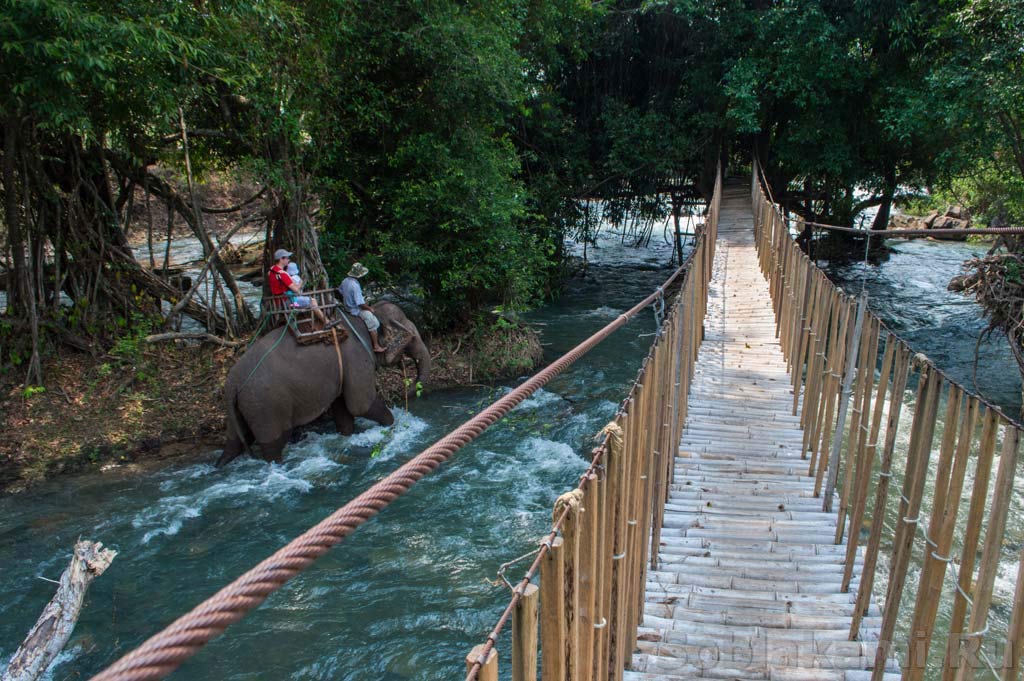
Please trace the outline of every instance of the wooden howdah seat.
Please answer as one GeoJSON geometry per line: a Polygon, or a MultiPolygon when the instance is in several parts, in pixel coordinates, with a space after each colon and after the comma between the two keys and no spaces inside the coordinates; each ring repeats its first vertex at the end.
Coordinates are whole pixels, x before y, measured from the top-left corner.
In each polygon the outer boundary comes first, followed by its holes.
{"type": "Polygon", "coordinates": [[[335,338],[340,342],[347,338],[349,333],[341,316],[342,312],[333,289],[319,289],[301,293],[315,301],[319,309],[327,319],[327,325],[322,324],[316,317],[311,307],[297,307],[293,305],[291,297],[286,295],[264,297],[261,303],[262,313],[266,319],[266,325],[269,330],[286,324],[290,332],[300,344],[333,343],[335,338]]]}

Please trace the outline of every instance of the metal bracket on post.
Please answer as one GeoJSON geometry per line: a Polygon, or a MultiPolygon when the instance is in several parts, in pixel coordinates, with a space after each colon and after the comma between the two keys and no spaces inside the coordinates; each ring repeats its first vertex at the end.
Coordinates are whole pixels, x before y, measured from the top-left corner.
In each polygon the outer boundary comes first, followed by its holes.
{"type": "Polygon", "coordinates": [[[830,457],[828,463],[828,473],[826,485],[823,496],[823,512],[832,512],[834,493],[838,476],[839,462],[839,456],[842,444],[842,437],[851,395],[855,367],[858,354],[867,305],[867,292],[862,289],[858,303],[854,332],[847,349],[846,367],[842,385],[838,418],[831,446],[830,457]]]}

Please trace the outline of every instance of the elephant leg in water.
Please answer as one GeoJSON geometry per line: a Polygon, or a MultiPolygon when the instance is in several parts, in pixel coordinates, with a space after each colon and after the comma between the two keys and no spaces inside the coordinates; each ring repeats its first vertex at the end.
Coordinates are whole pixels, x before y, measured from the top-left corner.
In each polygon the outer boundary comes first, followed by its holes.
{"type": "MultiPolygon", "coordinates": [[[[338,432],[343,435],[351,435],[354,431],[354,418],[345,404],[343,397],[338,397],[331,405],[329,410],[334,420],[338,432]]],[[[391,426],[394,422],[394,416],[378,395],[370,405],[364,416],[384,426],[391,426]]]]}
{"type": "Polygon", "coordinates": [[[292,429],[289,428],[277,438],[269,442],[265,443],[259,445],[261,458],[267,461],[278,463],[282,463],[283,459],[283,450],[288,443],[292,434],[292,429]]]}

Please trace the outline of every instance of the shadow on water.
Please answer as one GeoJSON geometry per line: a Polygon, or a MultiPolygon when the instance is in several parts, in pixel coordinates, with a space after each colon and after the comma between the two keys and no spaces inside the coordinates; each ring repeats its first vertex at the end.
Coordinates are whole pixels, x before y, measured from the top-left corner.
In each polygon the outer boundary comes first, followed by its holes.
{"type": "MultiPolygon", "coordinates": [[[[576,484],[597,431],[610,420],[639,367],[654,330],[653,314],[644,313],[419,484],[182,667],[182,679],[442,679],[460,671],[469,648],[483,640],[509,597],[507,589],[488,583],[501,563],[532,550],[549,525],[553,499],[576,484]]],[[[49,677],[55,681],[91,676],[477,412],[508,386],[428,393],[405,411],[398,408],[392,429],[360,420],[361,432],[351,437],[313,433],[289,447],[283,466],[242,459],[219,471],[212,467],[218,452],[203,453],[199,463],[181,461],[159,469],[132,474],[116,471],[61,478],[25,494],[0,499],[0,659],[7,660],[54,591],[41,577],[57,579],[78,536],[101,541],[121,552],[110,569],[93,584],[74,636],[49,677]]],[[[561,299],[528,315],[542,330],[548,359],[553,359],[619,315],[665,280],[671,249],[656,239],[646,250],[623,249],[610,234],[593,255],[588,277],[572,281],[561,299]]]]}

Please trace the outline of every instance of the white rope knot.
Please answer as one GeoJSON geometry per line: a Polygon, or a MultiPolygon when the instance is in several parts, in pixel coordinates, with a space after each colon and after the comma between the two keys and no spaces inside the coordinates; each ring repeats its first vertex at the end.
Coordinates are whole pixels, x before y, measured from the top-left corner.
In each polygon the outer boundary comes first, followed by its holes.
{"type": "Polygon", "coordinates": [[[593,626],[594,629],[600,629],[604,628],[607,624],[607,622],[606,618],[602,617],[600,623],[595,623],[593,626]]]}
{"type": "Polygon", "coordinates": [[[917,524],[919,521],[919,516],[911,518],[907,517],[902,517],[902,521],[907,524],[917,524]]]}
{"type": "Polygon", "coordinates": [[[611,454],[613,450],[618,451],[622,451],[623,445],[623,431],[620,425],[613,420],[602,429],[601,434],[606,437],[608,446],[605,449],[605,467],[610,466],[611,454]]]}
{"type": "Polygon", "coordinates": [[[553,519],[556,523],[568,506],[570,513],[578,513],[580,509],[584,493],[582,489],[575,489],[558,497],[554,505],[553,515],[553,519]]]}

